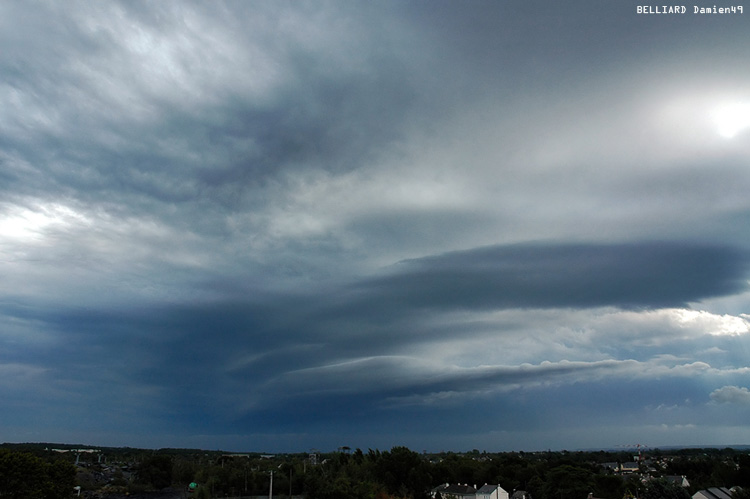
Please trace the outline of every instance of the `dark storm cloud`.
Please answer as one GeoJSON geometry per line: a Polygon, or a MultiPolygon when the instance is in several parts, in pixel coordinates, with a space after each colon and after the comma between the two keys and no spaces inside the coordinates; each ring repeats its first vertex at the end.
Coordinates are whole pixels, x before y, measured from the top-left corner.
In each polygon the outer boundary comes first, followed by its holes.
{"type": "MultiPolygon", "coordinates": [[[[520,388],[532,389],[536,386],[562,383],[566,380],[596,380],[616,375],[628,374],[642,367],[633,361],[608,361],[588,363],[580,362],[544,363],[537,365],[479,367],[466,369],[436,365],[405,357],[373,357],[352,362],[288,372],[261,385],[261,390],[256,394],[261,402],[251,411],[236,418],[235,424],[249,424],[261,421],[274,421],[285,427],[303,423],[314,426],[349,425],[353,418],[359,423],[388,427],[388,420],[400,413],[411,412],[428,426],[443,426],[458,422],[462,419],[466,422],[486,419],[467,415],[463,404],[476,399],[481,400],[481,405],[499,406],[498,399],[507,401],[520,388]],[[432,409],[440,409],[440,417],[428,417],[432,409]]],[[[507,415],[502,419],[519,423],[515,416],[507,415]]]]}
{"type": "Polygon", "coordinates": [[[425,321],[424,308],[440,310],[567,307],[582,308],[609,306],[630,308],[666,306],[741,291],[745,260],[742,253],[725,247],[645,243],[622,245],[519,245],[476,249],[407,261],[392,267],[389,276],[355,285],[292,295],[257,295],[254,300],[187,306],[169,306],[104,313],[81,310],[47,315],[45,322],[66,333],[67,345],[49,356],[62,354],[68,361],[56,363],[72,368],[86,355],[92,363],[102,348],[114,351],[131,379],[165,389],[159,405],[216,404],[215,387],[232,387],[253,408],[241,411],[236,418],[255,418],[276,410],[283,412],[303,399],[311,415],[314,411],[322,420],[353,411],[381,410],[388,400],[428,397],[435,393],[478,391],[498,385],[511,385],[596,372],[627,370],[633,362],[568,363],[521,368],[507,366],[456,370],[432,369],[408,359],[390,357],[408,344],[424,344],[456,336],[456,330],[444,330],[425,321]],[[254,417],[256,403],[266,408],[254,417]]]}
{"type": "MultiPolygon", "coordinates": [[[[82,442],[94,435],[104,444],[120,431],[180,447],[191,434],[207,435],[201,444],[213,447],[234,435],[265,434],[271,451],[282,433],[310,433],[304,446],[335,446],[351,435],[382,434],[382,445],[395,445],[406,433],[437,435],[417,445],[466,447],[471,434],[482,445],[496,430],[559,430],[561,414],[574,420],[599,402],[608,407],[586,413],[586,423],[619,425],[662,400],[678,407],[685,398],[726,403],[746,397],[747,301],[747,151],[741,140],[716,140],[703,112],[747,82],[746,24],[743,17],[635,16],[635,4],[591,1],[545,5],[528,1],[437,1],[425,2],[136,2],[0,3],[0,271],[0,394],[9,409],[0,416],[1,428],[68,429],[82,442]],[[640,395],[643,407],[627,409],[615,387],[640,395]]],[[[250,436],[229,446],[258,450],[250,436]]],[[[653,409],[649,421],[658,426],[663,413],[653,409]]],[[[0,438],[23,439],[8,429],[0,438]]]]}
{"type": "MultiPolygon", "coordinates": [[[[692,244],[643,243],[615,245],[552,245],[534,244],[486,247],[406,261],[388,268],[388,275],[356,283],[282,295],[255,291],[252,299],[178,305],[127,307],[122,310],[86,309],[43,310],[7,305],[2,308],[5,316],[40,321],[66,334],[66,358],[73,362],[75,349],[87,351],[106,345],[120,353],[136,356],[146,343],[150,363],[161,357],[162,362],[135,376],[167,383],[174,371],[210,372],[224,361],[231,376],[242,377],[285,371],[283,360],[299,368],[327,365],[345,359],[391,354],[406,344],[450,337],[456,333],[426,321],[425,309],[447,313],[453,310],[483,310],[562,307],[587,308],[610,306],[625,308],[660,308],[739,292],[745,289],[746,256],[733,248],[692,244]]],[[[246,292],[240,284],[233,293],[246,292]]],[[[361,364],[362,371],[369,372],[368,364],[361,364]]]]}
{"type": "Polygon", "coordinates": [[[595,307],[605,306],[632,307],[659,307],[682,306],[691,301],[737,293],[746,288],[747,255],[732,248],[699,244],[656,243],[608,245],[574,244],[555,245],[527,244],[482,248],[406,261],[396,266],[392,275],[373,280],[364,287],[372,293],[373,301],[384,300],[390,304],[417,307],[486,309],[498,308],[595,307]]]}
{"type": "Polygon", "coordinates": [[[48,34],[57,44],[39,44],[23,30],[10,29],[5,33],[6,45],[18,48],[1,61],[8,89],[19,96],[19,113],[1,136],[10,183],[3,184],[8,195],[41,195],[46,191],[99,203],[103,201],[129,203],[131,212],[160,210],[160,203],[208,202],[236,206],[249,191],[255,192],[288,173],[318,169],[343,172],[372,161],[403,133],[419,94],[405,61],[388,50],[389,36],[369,29],[357,30],[365,20],[353,9],[350,22],[340,24],[338,18],[310,6],[300,8],[320,15],[323,23],[332,23],[331,33],[299,33],[300,41],[276,37],[272,25],[293,19],[264,6],[252,10],[238,5],[239,13],[221,8],[206,10],[198,26],[191,24],[193,10],[113,4],[116,17],[104,17],[107,11],[90,5],[78,12],[48,13],[49,18],[60,17],[48,34]],[[200,30],[219,26],[235,30],[226,36],[234,43],[226,48],[200,30]],[[365,52],[344,48],[332,39],[337,32],[343,36],[358,34],[357,43],[365,52]],[[208,64],[213,57],[221,67],[235,65],[221,74],[208,64]],[[172,89],[164,84],[180,73],[191,80],[175,81],[172,89]],[[131,20],[138,29],[124,29],[116,19],[131,20]],[[243,52],[242,44],[257,51],[253,58],[243,52]],[[138,72],[128,73],[128,63],[138,64],[138,72]],[[249,88],[243,88],[234,80],[247,79],[249,88]],[[173,47],[171,35],[182,37],[173,47]],[[68,51],[59,51],[55,45],[67,45],[68,51]]]}
{"type": "MultiPolygon", "coordinates": [[[[402,124],[416,91],[402,80],[403,69],[394,66],[391,70],[378,74],[339,75],[335,81],[306,67],[300,68],[302,74],[294,87],[281,90],[269,102],[259,106],[249,102],[233,102],[219,113],[224,121],[207,130],[202,140],[208,148],[234,147],[237,142],[253,144],[252,151],[229,159],[224,168],[208,167],[199,172],[199,179],[209,186],[264,184],[266,179],[282,171],[317,168],[339,172],[349,170],[370,162],[391,142],[400,137],[402,124]]],[[[321,61],[308,61],[313,67],[321,61]]]]}

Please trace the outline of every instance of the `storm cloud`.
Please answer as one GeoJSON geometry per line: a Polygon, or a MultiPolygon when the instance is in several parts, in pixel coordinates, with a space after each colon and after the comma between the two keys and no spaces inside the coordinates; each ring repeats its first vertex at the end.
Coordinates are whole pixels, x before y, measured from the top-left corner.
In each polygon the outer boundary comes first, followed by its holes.
{"type": "Polygon", "coordinates": [[[684,306],[689,302],[713,297],[739,293],[747,289],[746,258],[734,249],[702,245],[641,243],[618,245],[521,245],[481,248],[407,261],[398,265],[400,272],[374,281],[372,285],[375,294],[415,306],[470,308],[484,309],[497,308],[599,307],[605,306],[632,307],[661,307],[684,306]]]}
{"type": "Polygon", "coordinates": [[[638,15],[635,3],[450,2],[109,2],[5,2],[0,7],[0,394],[4,402],[0,438],[9,441],[71,441],[102,445],[194,447],[271,451],[407,445],[422,449],[515,449],[599,447],[647,440],[650,445],[736,444],[747,440],[750,334],[748,275],[750,187],[747,107],[750,77],[746,27],[742,15],[638,15]]]}

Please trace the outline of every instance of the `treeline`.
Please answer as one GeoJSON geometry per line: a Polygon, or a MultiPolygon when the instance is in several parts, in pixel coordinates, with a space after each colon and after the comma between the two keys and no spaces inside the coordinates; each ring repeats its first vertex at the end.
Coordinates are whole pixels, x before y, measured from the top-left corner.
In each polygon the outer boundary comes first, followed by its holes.
{"type": "MultiPolygon", "coordinates": [[[[627,496],[648,499],[688,499],[695,491],[710,487],[744,486],[750,492],[750,455],[728,449],[707,453],[700,450],[678,453],[666,460],[658,451],[647,472],[622,478],[602,463],[631,461],[634,457],[628,453],[582,452],[504,453],[494,454],[474,452],[464,454],[446,453],[435,455],[418,454],[404,447],[395,447],[389,451],[367,450],[342,451],[316,456],[317,465],[306,455],[287,455],[270,458],[250,457],[216,457],[208,461],[205,455],[198,461],[185,456],[175,456],[167,460],[154,458],[141,464],[139,476],[141,480],[148,475],[146,463],[158,463],[166,471],[171,460],[172,482],[184,485],[193,482],[198,484],[195,495],[200,498],[249,495],[268,495],[273,474],[273,496],[305,495],[309,499],[366,498],[426,498],[432,488],[442,483],[460,483],[480,487],[485,483],[498,484],[511,494],[517,490],[525,490],[535,499],[586,499],[589,494],[601,499],[622,499],[627,496]],[[687,490],[664,479],[668,475],[685,475],[691,483],[687,490]],[[646,474],[652,479],[644,483],[642,479],[646,474]]],[[[167,482],[164,472],[160,472],[160,486],[167,482]]]]}
{"type": "Polygon", "coordinates": [[[450,453],[429,457],[421,456],[405,448],[395,448],[389,452],[371,451],[365,454],[358,450],[351,454],[338,454],[331,456],[324,466],[314,469],[307,481],[307,492],[309,499],[351,497],[371,497],[381,495],[392,497],[425,497],[425,492],[441,483],[459,483],[480,487],[485,483],[498,484],[510,494],[518,490],[526,491],[535,499],[586,499],[591,492],[595,498],[620,499],[631,496],[646,499],[688,499],[696,491],[704,488],[720,486],[744,486],[750,488],[750,456],[731,452],[709,456],[702,453],[680,456],[673,460],[652,461],[654,468],[647,473],[654,479],[644,483],[641,473],[623,477],[612,472],[604,463],[632,461],[633,456],[625,453],[587,452],[508,453],[496,454],[477,453],[461,454],[450,453]],[[687,490],[663,478],[671,475],[687,475],[691,485],[687,490]]]}
{"type": "MultiPolygon", "coordinates": [[[[643,499],[688,499],[695,491],[711,487],[745,487],[744,497],[737,494],[736,499],[750,499],[750,456],[747,451],[728,449],[696,449],[672,451],[649,450],[640,473],[623,477],[611,471],[610,464],[633,461],[630,452],[535,452],[489,453],[476,451],[461,453],[419,454],[405,447],[395,447],[388,451],[341,448],[339,452],[266,456],[259,454],[229,455],[220,451],[175,449],[147,450],[126,448],[101,450],[101,455],[80,453],[79,484],[84,490],[105,498],[110,493],[134,493],[171,487],[187,491],[190,484],[194,484],[190,497],[197,499],[249,496],[267,496],[272,487],[274,497],[304,496],[308,499],[366,498],[371,499],[404,498],[425,499],[432,488],[442,483],[459,483],[480,487],[485,483],[498,484],[511,494],[517,490],[527,491],[534,499],[586,499],[589,494],[602,499],[622,499],[628,497],[643,499]],[[691,486],[685,489],[663,479],[669,475],[686,476],[691,486]],[[109,485],[84,483],[82,478],[94,474],[109,478],[109,485]]],[[[54,499],[68,497],[76,482],[75,453],[59,454],[35,446],[28,453],[19,446],[0,450],[0,498],[54,499]]]]}

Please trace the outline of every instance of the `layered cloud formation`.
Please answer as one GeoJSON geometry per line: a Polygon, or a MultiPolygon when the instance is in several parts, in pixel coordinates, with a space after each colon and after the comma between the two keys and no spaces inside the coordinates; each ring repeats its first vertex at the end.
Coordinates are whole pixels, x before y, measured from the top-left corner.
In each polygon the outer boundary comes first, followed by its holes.
{"type": "Polygon", "coordinates": [[[105,445],[196,447],[270,451],[406,445],[421,449],[528,449],[748,443],[750,334],[748,275],[750,256],[750,130],[742,126],[750,96],[746,27],[742,16],[638,16],[635,3],[445,2],[313,2],[5,3],[0,6],[0,364],[0,440],[71,441],[105,445]]]}

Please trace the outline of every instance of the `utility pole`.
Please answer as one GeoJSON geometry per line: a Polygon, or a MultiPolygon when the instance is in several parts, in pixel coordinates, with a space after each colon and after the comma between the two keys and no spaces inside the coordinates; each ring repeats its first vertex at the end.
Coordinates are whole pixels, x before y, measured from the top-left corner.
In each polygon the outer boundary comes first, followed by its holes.
{"type": "Polygon", "coordinates": [[[273,489],[273,471],[271,471],[270,474],[269,496],[269,499],[272,499],[273,489]]]}

